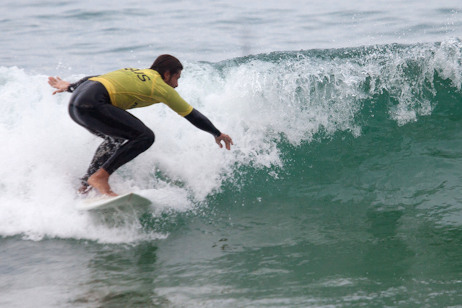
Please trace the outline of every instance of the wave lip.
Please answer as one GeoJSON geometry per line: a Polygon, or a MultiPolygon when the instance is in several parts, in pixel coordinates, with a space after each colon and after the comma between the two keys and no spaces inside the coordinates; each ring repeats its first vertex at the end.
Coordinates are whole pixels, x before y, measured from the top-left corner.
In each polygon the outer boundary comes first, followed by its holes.
{"type": "MultiPolygon", "coordinates": [[[[115,189],[159,190],[179,197],[163,208],[176,212],[192,211],[207,203],[210,198],[237,186],[244,191],[252,187],[246,179],[247,174],[266,173],[273,179],[284,180],[278,175],[303,161],[303,157],[290,162],[292,151],[312,151],[314,144],[327,144],[340,135],[355,139],[366,136],[379,144],[391,127],[402,127],[432,116],[437,110],[438,116],[447,114],[453,117],[462,114],[456,104],[448,103],[461,98],[461,40],[453,39],[439,43],[369,46],[351,48],[270,53],[232,59],[216,63],[194,62],[186,65],[179,91],[190,103],[212,119],[220,130],[231,135],[236,144],[231,152],[219,150],[207,134],[195,129],[162,105],[132,112],[156,131],[158,138],[154,147],[119,170],[113,179],[115,189]]],[[[87,238],[98,239],[97,232],[86,231],[89,221],[71,209],[74,199],[74,185],[85,169],[99,141],[72,122],[67,115],[68,93],[52,96],[44,75],[32,74],[15,67],[0,67],[0,99],[5,103],[0,106],[0,137],[3,143],[0,159],[3,163],[0,173],[0,214],[3,237],[21,234],[37,234],[37,239],[46,236],[87,238]],[[59,217],[68,217],[67,231],[62,231],[63,225],[54,221],[59,217]]],[[[83,76],[63,76],[67,79],[74,80],[83,76]]],[[[127,230],[128,238],[139,236],[127,230]]],[[[115,236],[115,241],[124,237],[115,236]]]]}

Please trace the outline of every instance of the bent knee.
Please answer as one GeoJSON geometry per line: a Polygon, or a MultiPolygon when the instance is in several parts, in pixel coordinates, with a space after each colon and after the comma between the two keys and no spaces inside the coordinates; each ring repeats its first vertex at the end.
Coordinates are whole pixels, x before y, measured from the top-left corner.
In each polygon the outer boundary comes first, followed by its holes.
{"type": "Polygon", "coordinates": [[[142,142],[144,146],[146,149],[150,147],[155,141],[155,135],[153,131],[149,129],[147,129],[137,138],[143,141],[142,142]]]}
{"type": "Polygon", "coordinates": [[[149,130],[149,133],[147,139],[148,139],[147,141],[149,142],[149,146],[151,146],[155,141],[155,135],[153,131],[151,130],[149,130]]]}

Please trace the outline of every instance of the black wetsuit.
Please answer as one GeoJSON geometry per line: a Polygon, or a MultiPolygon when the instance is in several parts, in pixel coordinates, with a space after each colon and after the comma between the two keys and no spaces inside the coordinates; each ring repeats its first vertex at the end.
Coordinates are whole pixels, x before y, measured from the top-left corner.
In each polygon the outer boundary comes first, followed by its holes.
{"type": "MultiPolygon", "coordinates": [[[[146,150],[154,143],[155,137],[154,133],[137,118],[128,112],[112,105],[109,95],[105,87],[97,81],[87,80],[92,77],[86,77],[81,80],[69,86],[68,91],[73,93],[69,106],[69,113],[71,117],[75,122],[84,127],[92,133],[104,139],[104,140],[97,149],[92,161],[86,173],[81,179],[83,185],[87,185],[88,178],[99,169],[102,168],[110,174],[146,150]]],[[[219,130],[215,128],[211,121],[194,108],[191,113],[184,117],[198,128],[208,132],[217,137],[222,134],[219,130]]]]}

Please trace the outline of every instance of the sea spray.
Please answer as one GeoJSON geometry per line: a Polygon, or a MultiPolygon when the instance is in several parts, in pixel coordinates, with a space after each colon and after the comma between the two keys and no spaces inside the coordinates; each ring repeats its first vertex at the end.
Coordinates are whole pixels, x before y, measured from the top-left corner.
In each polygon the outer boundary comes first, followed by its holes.
{"type": "MultiPolygon", "coordinates": [[[[329,142],[342,148],[342,138],[372,140],[383,140],[390,127],[399,128],[431,115],[438,106],[442,89],[455,97],[460,97],[461,80],[460,41],[451,40],[442,43],[409,45],[389,45],[342,49],[278,52],[233,59],[217,63],[187,63],[178,90],[183,97],[212,120],[219,129],[233,138],[235,145],[231,151],[219,149],[212,136],[195,128],[162,104],[132,111],[156,133],[156,143],[147,151],[117,171],[110,181],[116,191],[147,190],[162,210],[179,213],[192,211],[210,198],[238,185],[241,191],[252,190],[252,184],[246,175],[262,172],[281,184],[285,181],[278,173],[296,172],[296,165],[313,166],[316,173],[321,168],[311,156],[292,155],[289,151],[315,152],[317,145],[329,147],[329,142]]],[[[20,235],[36,239],[51,237],[89,239],[112,242],[121,242],[157,237],[149,228],[134,224],[118,230],[95,224],[88,214],[75,211],[74,206],[77,199],[75,190],[100,140],[72,122],[67,113],[68,92],[52,96],[44,75],[36,75],[15,67],[0,67],[0,137],[2,141],[0,180],[0,233],[5,236],[20,235]]],[[[83,76],[63,76],[71,82],[83,76]]],[[[335,155],[335,151],[322,152],[324,156],[335,155]]]]}

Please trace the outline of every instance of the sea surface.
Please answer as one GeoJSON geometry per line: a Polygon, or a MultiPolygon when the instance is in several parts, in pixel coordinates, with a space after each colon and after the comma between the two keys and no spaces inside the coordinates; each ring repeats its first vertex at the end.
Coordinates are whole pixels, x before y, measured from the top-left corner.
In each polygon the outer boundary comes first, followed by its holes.
{"type": "Polygon", "coordinates": [[[278,1],[98,1],[2,0],[0,10],[0,307],[17,307],[462,307],[462,4],[461,0],[278,1]],[[78,183],[100,141],[73,122],[66,113],[70,92],[53,96],[46,77],[59,76],[69,81],[126,67],[146,68],[163,52],[178,56],[185,66],[177,92],[235,140],[231,152],[219,148],[209,134],[199,130],[161,104],[132,111],[156,133],[156,144],[112,175],[111,184],[116,192],[136,191],[153,200],[149,211],[85,212],[76,210],[78,183]]]}

